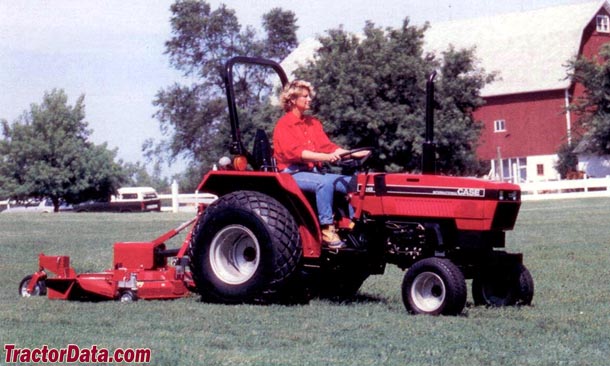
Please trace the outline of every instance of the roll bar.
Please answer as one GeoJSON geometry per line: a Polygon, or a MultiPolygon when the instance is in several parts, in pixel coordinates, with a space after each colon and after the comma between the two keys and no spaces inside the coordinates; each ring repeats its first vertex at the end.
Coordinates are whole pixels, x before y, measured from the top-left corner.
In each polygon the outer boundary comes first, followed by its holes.
{"type": "Polygon", "coordinates": [[[242,64],[257,65],[272,68],[280,78],[283,86],[287,84],[288,80],[285,72],[277,62],[271,60],[255,57],[237,56],[228,60],[225,65],[223,78],[224,80],[228,105],[229,111],[229,118],[231,126],[231,134],[232,140],[230,148],[230,152],[235,155],[248,155],[247,150],[244,146],[241,137],[241,131],[240,131],[236,104],[235,101],[235,93],[233,85],[233,67],[237,64],[242,64]]]}

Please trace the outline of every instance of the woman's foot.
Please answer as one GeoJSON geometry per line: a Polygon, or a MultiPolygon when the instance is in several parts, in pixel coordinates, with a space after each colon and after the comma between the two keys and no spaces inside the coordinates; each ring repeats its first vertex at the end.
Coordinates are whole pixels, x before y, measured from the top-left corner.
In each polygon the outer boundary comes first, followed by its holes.
{"type": "Polygon", "coordinates": [[[322,239],[324,244],[330,249],[340,249],[346,247],[346,245],[337,234],[336,230],[334,225],[326,225],[322,227],[322,239]]]}

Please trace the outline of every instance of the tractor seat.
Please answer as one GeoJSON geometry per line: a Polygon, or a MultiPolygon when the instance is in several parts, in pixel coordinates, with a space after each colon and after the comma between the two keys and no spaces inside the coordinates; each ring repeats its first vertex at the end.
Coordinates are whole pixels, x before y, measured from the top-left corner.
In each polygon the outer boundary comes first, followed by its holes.
{"type": "Polygon", "coordinates": [[[263,129],[257,129],[255,137],[252,155],[252,159],[251,164],[255,170],[274,172],[278,171],[275,159],[273,157],[273,150],[269,141],[268,137],[266,133],[263,129]]]}

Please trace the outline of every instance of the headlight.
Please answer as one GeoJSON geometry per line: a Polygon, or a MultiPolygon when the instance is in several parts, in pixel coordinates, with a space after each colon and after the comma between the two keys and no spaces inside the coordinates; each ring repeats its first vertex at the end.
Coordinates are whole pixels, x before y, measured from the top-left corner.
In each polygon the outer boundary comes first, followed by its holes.
{"type": "Polygon", "coordinates": [[[516,191],[514,190],[510,191],[504,190],[500,190],[498,194],[498,200],[503,201],[518,201],[520,197],[520,191],[516,191]]]}

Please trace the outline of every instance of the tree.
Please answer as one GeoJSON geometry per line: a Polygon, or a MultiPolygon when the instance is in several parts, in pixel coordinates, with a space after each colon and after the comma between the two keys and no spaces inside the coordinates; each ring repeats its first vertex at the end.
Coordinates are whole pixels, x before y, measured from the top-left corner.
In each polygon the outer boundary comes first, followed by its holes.
{"type": "Polygon", "coordinates": [[[51,199],[57,213],[61,199],[71,203],[75,203],[89,199],[108,198],[124,179],[124,173],[120,164],[115,163],[116,151],[108,150],[106,144],[95,145],[88,141],[90,133],[85,118],[84,96],[80,96],[73,108],[67,104],[67,97],[64,90],[55,90],[44,94],[43,101],[40,105],[33,104],[29,112],[25,112],[12,124],[2,120],[3,137],[0,141],[0,196],[18,199],[47,197],[51,199]]]}
{"type": "Polygon", "coordinates": [[[129,163],[122,164],[127,176],[126,185],[133,186],[149,186],[154,188],[158,191],[166,190],[170,185],[169,179],[161,176],[161,168],[160,164],[154,164],[152,174],[151,175],[145,165],[139,162],[133,163],[129,163]]]}
{"type": "MultiPolygon", "coordinates": [[[[319,103],[314,104],[314,113],[322,119],[328,132],[342,145],[352,147],[372,145],[377,148],[378,159],[375,168],[388,171],[417,170],[420,165],[424,130],[425,84],[428,73],[438,69],[436,122],[435,131],[439,170],[448,174],[473,174],[478,172],[479,164],[475,154],[482,125],[473,120],[472,111],[484,103],[479,90],[494,79],[494,74],[487,74],[478,67],[474,49],[466,50],[447,49],[439,59],[423,52],[423,37],[427,27],[413,27],[406,18],[401,28],[383,30],[367,22],[362,38],[339,29],[329,31],[320,40],[322,44],[315,61],[297,71],[297,76],[312,81],[316,87],[319,103]]],[[[222,5],[214,11],[205,1],[177,1],[172,7],[173,38],[165,44],[172,64],[186,75],[198,78],[199,82],[189,86],[175,85],[158,93],[155,103],[159,108],[157,114],[162,130],[171,138],[160,142],[149,141],[145,147],[151,157],[167,156],[170,160],[182,155],[191,160],[190,174],[203,173],[223,154],[228,152],[229,132],[222,74],[224,62],[234,55],[256,55],[280,61],[296,46],[296,20],[293,13],[275,9],[263,16],[263,25],[267,34],[266,40],[254,41],[254,31],[250,28],[242,31],[233,11],[222,5]]],[[[268,97],[274,91],[266,73],[255,68],[254,71],[239,70],[235,83],[242,135],[246,144],[251,140],[254,128],[262,127],[269,133],[282,110],[269,104],[268,97]]]]}
{"type": "Polygon", "coordinates": [[[575,154],[574,147],[578,145],[575,143],[571,144],[567,143],[563,143],[560,147],[557,153],[558,159],[555,165],[555,168],[562,178],[564,179],[568,178],[569,174],[577,171],[578,162],[578,158],[576,152],[575,154]]]}
{"type": "Polygon", "coordinates": [[[473,49],[463,50],[447,49],[440,60],[423,52],[423,38],[428,25],[421,27],[411,26],[407,17],[401,28],[384,30],[369,22],[365,25],[363,37],[346,32],[340,28],[328,31],[326,36],[320,37],[321,46],[314,61],[296,71],[297,76],[312,82],[316,88],[316,102],[312,110],[325,124],[326,129],[342,146],[353,147],[367,145],[375,147],[378,158],[374,168],[387,171],[416,170],[420,167],[425,127],[425,84],[428,76],[434,69],[439,71],[436,84],[435,139],[437,144],[438,170],[448,174],[472,174],[478,171],[478,162],[475,153],[481,128],[472,118],[471,112],[484,103],[479,90],[494,78],[494,74],[487,74],[477,67],[473,49]]]}
{"type": "MultiPolygon", "coordinates": [[[[255,30],[251,27],[242,28],[233,10],[221,5],[214,11],[206,1],[196,0],[176,1],[171,7],[172,38],[166,42],[166,50],[172,65],[186,76],[197,81],[188,86],[175,84],[158,92],[154,103],[158,108],[156,115],[164,135],[169,137],[162,141],[148,141],[143,145],[149,159],[172,161],[181,156],[189,161],[191,171],[200,171],[199,176],[228,151],[228,134],[229,128],[226,100],[222,75],[225,62],[233,56],[258,56],[280,61],[296,46],[296,19],[294,13],[276,8],[263,16],[263,25],[266,35],[264,39],[257,39],[255,30]]],[[[235,85],[238,107],[242,116],[241,130],[248,136],[253,124],[251,116],[255,115],[272,88],[267,71],[255,67],[237,71],[235,85]]]]}
{"type": "Polygon", "coordinates": [[[610,154],[610,42],[601,47],[598,56],[588,60],[583,56],[569,62],[568,67],[568,76],[576,83],[580,83],[585,89],[584,95],[576,100],[571,104],[570,109],[576,112],[579,117],[579,122],[584,131],[581,144],[581,150],[599,155],[610,154]]]}

